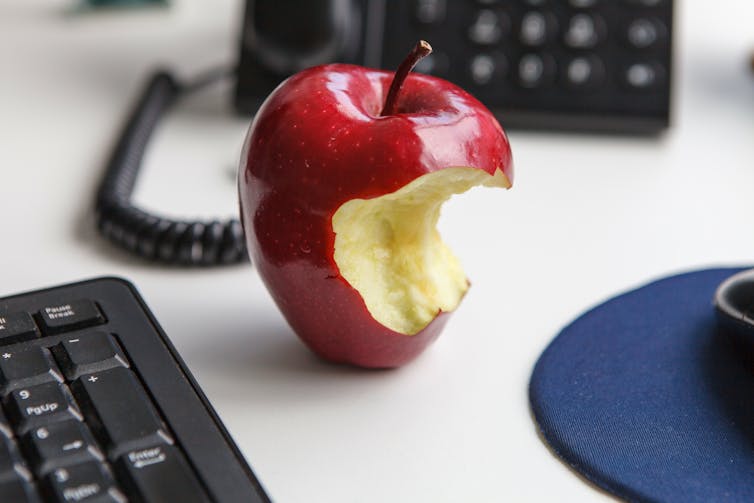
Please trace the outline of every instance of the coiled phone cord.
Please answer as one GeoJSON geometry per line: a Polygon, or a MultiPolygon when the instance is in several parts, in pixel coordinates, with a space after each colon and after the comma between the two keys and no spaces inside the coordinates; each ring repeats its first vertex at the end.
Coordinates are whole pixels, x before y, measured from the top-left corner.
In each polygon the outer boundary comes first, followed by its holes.
{"type": "Polygon", "coordinates": [[[132,204],[132,195],[147,144],[158,122],[179,96],[212,83],[228,75],[227,70],[209,72],[188,85],[179,84],[171,74],[165,71],[158,71],[150,78],[132,112],[110,157],[105,174],[97,193],[96,209],[99,232],[113,243],[145,258],[168,264],[191,266],[207,266],[239,263],[248,260],[241,222],[236,219],[227,220],[191,221],[176,220],[148,213],[132,204]]]}

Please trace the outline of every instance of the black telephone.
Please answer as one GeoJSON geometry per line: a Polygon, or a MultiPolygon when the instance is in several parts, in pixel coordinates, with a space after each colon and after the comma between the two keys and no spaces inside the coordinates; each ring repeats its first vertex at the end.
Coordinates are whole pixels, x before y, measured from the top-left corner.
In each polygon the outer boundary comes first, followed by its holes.
{"type": "Polygon", "coordinates": [[[668,127],[670,111],[673,0],[247,0],[242,35],[235,103],[238,110],[250,114],[283,78],[308,66],[336,61],[394,70],[418,38],[428,40],[434,48],[433,54],[421,62],[417,69],[449,79],[474,94],[501,118],[504,127],[655,133],[668,127]]]}

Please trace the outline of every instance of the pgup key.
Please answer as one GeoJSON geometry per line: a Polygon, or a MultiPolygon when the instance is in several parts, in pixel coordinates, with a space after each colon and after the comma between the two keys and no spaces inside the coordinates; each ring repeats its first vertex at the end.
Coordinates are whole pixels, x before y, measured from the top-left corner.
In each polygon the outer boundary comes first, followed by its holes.
{"type": "Polygon", "coordinates": [[[56,383],[47,383],[14,391],[4,400],[8,416],[18,433],[23,434],[30,429],[60,421],[69,420],[81,420],[82,417],[69,392],[65,387],[56,383]]]}

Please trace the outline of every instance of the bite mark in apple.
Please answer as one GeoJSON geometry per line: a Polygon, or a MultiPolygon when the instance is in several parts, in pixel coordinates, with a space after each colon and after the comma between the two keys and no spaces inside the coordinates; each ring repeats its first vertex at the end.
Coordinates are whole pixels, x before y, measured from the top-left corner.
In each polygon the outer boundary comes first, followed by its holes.
{"type": "Polygon", "coordinates": [[[441,312],[454,312],[470,285],[459,261],[442,240],[436,228],[442,206],[452,195],[462,193],[477,185],[510,188],[510,182],[501,170],[496,170],[493,176],[484,171],[469,167],[451,167],[422,176],[396,191],[373,199],[353,199],[342,205],[332,217],[332,226],[335,233],[334,258],[341,274],[361,296],[374,319],[393,331],[407,335],[413,335],[421,331],[441,312]]]}

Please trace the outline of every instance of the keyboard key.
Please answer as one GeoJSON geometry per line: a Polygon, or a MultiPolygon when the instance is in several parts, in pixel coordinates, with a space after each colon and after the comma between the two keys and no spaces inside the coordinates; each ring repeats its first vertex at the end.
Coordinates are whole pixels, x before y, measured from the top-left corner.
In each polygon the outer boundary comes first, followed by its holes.
{"type": "MultiPolygon", "coordinates": [[[[47,495],[51,501],[63,503],[81,502],[102,503],[110,502],[117,503],[125,503],[126,499],[115,483],[106,466],[98,462],[87,462],[67,467],[57,469],[49,474],[44,480],[44,485],[47,495]]],[[[168,501],[179,501],[177,500],[164,500],[168,501]]]]}
{"type": "Polygon", "coordinates": [[[14,313],[0,314],[0,345],[6,345],[24,341],[36,338],[40,336],[39,330],[30,314],[25,312],[12,312],[14,313]]]}
{"type": "Polygon", "coordinates": [[[102,331],[96,331],[62,341],[59,345],[52,348],[52,352],[56,359],[67,380],[72,381],[84,374],[96,372],[116,367],[129,367],[126,358],[112,336],[102,331]]]}
{"type": "Polygon", "coordinates": [[[179,501],[183,503],[197,503],[209,501],[197,479],[182,455],[176,448],[166,445],[157,445],[139,450],[130,451],[120,458],[116,465],[116,470],[128,494],[134,494],[140,496],[140,501],[179,501]]]}
{"type": "Polygon", "coordinates": [[[20,477],[15,477],[0,483],[0,501],[11,503],[40,503],[39,496],[35,487],[32,483],[20,477]]]}
{"type": "Polygon", "coordinates": [[[19,434],[23,434],[31,429],[66,420],[82,420],[81,415],[66,387],[57,383],[47,383],[40,385],[13,391],[10,395],[5,398],[5,406],[10,420],[19,434]]]}
{"type": "Polygon", "coordinates": [[[27,433],[22,440],[28,461],[36,474],[41,476],[55,469],[88,461],[101,461],[105,458],[97,447],[90,433],[84,424],[76,421],[65,421],[37,428],[27,433]]]}
{"type": "Polygon", "coordinates": [[[113,460],[128,451],[160,443],[173,443],[171,439],[145,391],[130,370],[123,368],[115,368],[99,372],[85,375],[76,380],[72,385],[73,391],[81,406],[94,433],[106,447],[108,456],[113,460]]]}
{"type": "Polygon", "coordinates": [[[105,323],[104,317],[97,306],[93,301],[83,299],[61,304],[47,306],[41,309],[38,314],[40,320],[41,320],[44,332],[48,335],[87,327],[105,323]]]}
{"type": "Polygon", "coordinates": [[[5,395],[14,390],[47,382],[62,382],[63,378],[47,349],[37,346],[17,351],[0,351],[0,394],[5,395]]]}
{"type": "Polygon", "coordinates": [[[21,456],[14,441],[7,438],[0,438],[0,482],[4,482],[16,478],[20,477],[26,480],[30,480],[31,476],[21,456]]]}

